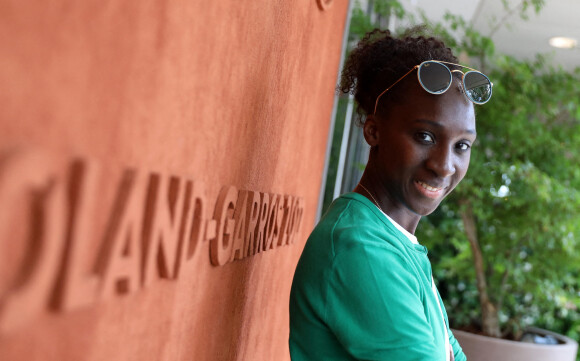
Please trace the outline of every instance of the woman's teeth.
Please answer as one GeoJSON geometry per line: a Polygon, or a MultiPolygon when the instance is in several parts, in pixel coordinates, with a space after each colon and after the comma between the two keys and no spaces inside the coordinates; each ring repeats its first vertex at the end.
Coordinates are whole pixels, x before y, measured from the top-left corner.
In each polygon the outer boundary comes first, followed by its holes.
{"type": "Polygon", "coordinates": [[[423,182],[419,181],[417,182],[424,188],[430,191],[438,191],[442,189],[443,188],[439,188],[433,187],[423,182]]]}

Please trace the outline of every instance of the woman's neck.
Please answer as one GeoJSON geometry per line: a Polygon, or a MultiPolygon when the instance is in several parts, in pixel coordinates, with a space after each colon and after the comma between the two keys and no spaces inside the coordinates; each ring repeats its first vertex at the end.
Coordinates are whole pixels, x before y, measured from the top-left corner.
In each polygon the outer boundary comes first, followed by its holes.
{"type": "Polygon", "coordinates": [[[417,226],[421,218],[421,216],[415,213],[400,202],[393,199],[393,196],[388,193],[377,177],[373,177],[367,167],[359,183],[355,188],[354,191],[366,197],[382,211],[410,233],[414,234],[417,226]]]}

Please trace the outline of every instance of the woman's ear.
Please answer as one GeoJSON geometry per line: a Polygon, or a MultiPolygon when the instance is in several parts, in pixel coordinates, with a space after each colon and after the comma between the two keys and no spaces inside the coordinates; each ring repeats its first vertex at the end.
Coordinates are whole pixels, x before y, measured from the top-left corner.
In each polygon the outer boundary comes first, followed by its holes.
{"type": "Polygon", "coordinates": [[[368,115],[363,125],[363,134],[366,141],[371,147],[373,147],[379,144],[379,136],[378,119],[373,115],[368,115]]]}

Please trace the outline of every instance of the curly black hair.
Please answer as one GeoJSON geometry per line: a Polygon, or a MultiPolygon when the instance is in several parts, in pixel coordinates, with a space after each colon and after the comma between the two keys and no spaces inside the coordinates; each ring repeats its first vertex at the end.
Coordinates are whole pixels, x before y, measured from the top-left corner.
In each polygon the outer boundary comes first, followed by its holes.
{"type": "MultiPolygon", "coordinates": [[[[414,34],[424,32],[424,27],[417,27],[407,30],[403,36],[399,37],[392,36],[388,30],[376,29],[366,34],[348,56],[342,71],[340,83],[336,90],[340,92],[353,94],[357,105],[358,120],[361,125],[367,115],[373,113],[377,96],[415,66],[426,60],[439,60],[454,63],[459,62],[451,50],[439,39],[414,34]]],[[[379,109],[385,110],[385,105],[397,98],[397,91],[390,92],[388,99],[381,100],[379,109]]]]}

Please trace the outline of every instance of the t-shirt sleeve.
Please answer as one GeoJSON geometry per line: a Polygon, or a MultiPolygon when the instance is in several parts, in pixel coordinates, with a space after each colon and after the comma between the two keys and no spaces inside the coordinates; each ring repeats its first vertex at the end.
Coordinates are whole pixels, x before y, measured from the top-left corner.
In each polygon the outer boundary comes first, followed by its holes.
{"type": "Polygon", "coordinates": [[[449,340],[451,347],[453,351],[455,361],[466,361],[467,359],[459,343],[455,338],[451,330],[448,330],[449,334],[449,340]]]}
{"type": "Polygon", "coordinates": [[[436,347],[430,327],[424,311],[422,299],[425,291],[421,289],[413,270],[396,251],[378,246],[363,245],[354,247],[336,256],[327,286],[325,318],[341,344],[355,358],[361,360],[390,360],[431,361],[439,359],[441,354],[444,358],[444,349],[436,347]]]}

